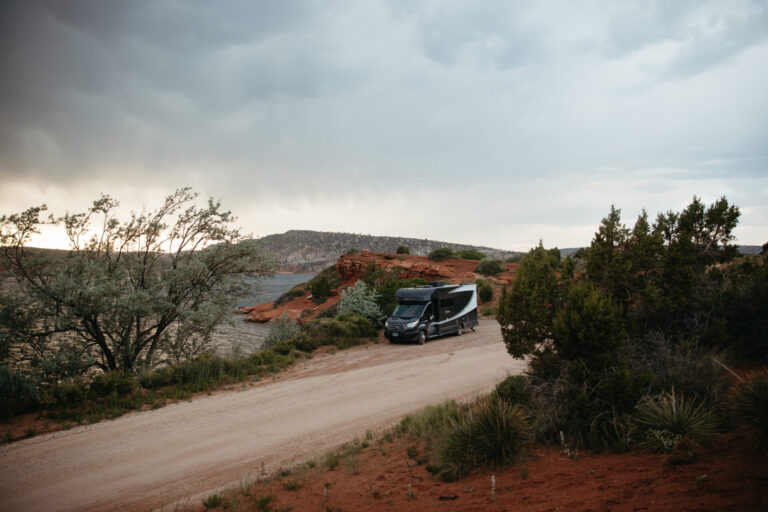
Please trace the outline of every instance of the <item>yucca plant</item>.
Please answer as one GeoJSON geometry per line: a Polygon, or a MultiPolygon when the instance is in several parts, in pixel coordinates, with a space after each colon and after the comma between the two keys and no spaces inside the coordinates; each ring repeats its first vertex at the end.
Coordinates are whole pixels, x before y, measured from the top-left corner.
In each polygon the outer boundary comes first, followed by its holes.
{"type": "Polygon", "coordinates": [[[736,414],[745,424],[755,431],[761,448],[768,448],[768,369],[763,371],[750,374],[737,388],[733,396],[733,407],[736,414]]]}
{"type": "Polygon", "coordinates": [[[695,400],[676,395],[672,392],[649,398],[636,407],[635,422],[643,440],[641,446],[652,451],[663,452],[672,452],[683,440],[687,444],[691,443],[702,445],[709,443],[718,434],[719,426],[715,413],[702,403],[697,404],[695,400]]]}
{"type": "Polygon", "coordinates": [[[518,461],[531,438],[531,428],[529,416],[519,405],[512,405],[493,394],[477,401],[469,411],[458,419],[453,421],[438,449],[438,455],[442,464],[442,476],[449,480],[459,478],[476,467],[505,467],[518,461]]]}

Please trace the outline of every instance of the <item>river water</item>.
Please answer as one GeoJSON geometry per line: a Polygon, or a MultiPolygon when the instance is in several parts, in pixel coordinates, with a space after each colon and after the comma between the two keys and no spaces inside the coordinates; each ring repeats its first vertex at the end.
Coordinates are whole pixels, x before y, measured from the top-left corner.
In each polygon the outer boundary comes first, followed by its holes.
{"type": "MultiPolygon", "coordinates": [[[[237,347],[246,353],[252,352],[259,349],[269,329],[269,325],[243,321],[246,316],[239,314],[233,314],[229,322],[224,324],[217,329],[214,335],[214,340],[217,352],[221,354],[227,354],[237,347]]],[[[239,299],[237,303],[237,308],[257,305],[261,303],[273,301],[289,289],[298,284],[310,280],[315,274],[278,274],[272,277],[262,278],[245,277],[245,281],[255,284],[250,294],[239,299]]]]}

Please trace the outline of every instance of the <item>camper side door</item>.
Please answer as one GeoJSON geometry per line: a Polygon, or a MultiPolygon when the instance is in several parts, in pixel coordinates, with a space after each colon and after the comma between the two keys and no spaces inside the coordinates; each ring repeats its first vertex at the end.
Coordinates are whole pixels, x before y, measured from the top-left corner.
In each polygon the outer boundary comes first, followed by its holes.
{"type": "Polygon", "coordinates": [[[427,327],[426,333],[428,337],[435,336],[437,333],[434,311],[432,302],[429,302],[426,307],[421,320],[427,327]]]}

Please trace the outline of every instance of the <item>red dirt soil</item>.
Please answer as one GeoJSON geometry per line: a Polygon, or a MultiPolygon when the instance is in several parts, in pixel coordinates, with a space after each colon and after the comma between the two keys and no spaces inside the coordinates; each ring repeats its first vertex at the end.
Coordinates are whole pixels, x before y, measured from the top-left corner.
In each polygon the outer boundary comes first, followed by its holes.
{"type": "MultiPolygon", "coordinates": [[[[343,460],[334,470],[315,469],[310,476],[295,474],[253,485],[247,497],[232,491],[229,500],[238,500],[240,510],[259,510],[256,499],[272,494],[271,510],[314,511],[323,510],[346,511],[379,510],[404,511],[510,511],[514,510],[547,511],[663,511],[768,511],[768,458],[765,453],[756,453],[752,442],[743,436],[731,434],[701,454],[699,463],[681,466],[666,465],[664,456],[652,454],[583,454],[570,458],[554,448],[537,448],[524,465],[503,470],[478,472],[458,482],[446,483],[437,481],[408,455],[408,447],[415,447],[423,453],[423,447],[405,437],[390,443],[374,443],[350,461],[343,460]],[[495,494],[491,493],[491,475],[495,477],[495,494]]],[[[194,509],[205,510],[200,504],[194,509]]]]}

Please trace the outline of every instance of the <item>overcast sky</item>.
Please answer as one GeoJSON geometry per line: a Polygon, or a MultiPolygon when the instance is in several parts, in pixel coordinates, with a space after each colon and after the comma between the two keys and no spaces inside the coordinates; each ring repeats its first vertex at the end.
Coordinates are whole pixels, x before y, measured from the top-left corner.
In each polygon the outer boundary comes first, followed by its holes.
{"type": "Polygon", "coordinates": [[[56,214],[84,209],[103,192],[118,198],[126,210],[150,209],[175,188],[190,185],[205,198],[214,196],[237,215],[244,231],[259,237],[296,228],[426,238],[526,251],[542,238],[545,246],[572,247],[588,245],[600,221],[614,203],[630,226],[643,207],[651,214],[684,208],[696,194],[709,204],[722,195],[742,209],[737,243],[755,246],[768,241],[768,1],[466,1],[63,1],[5,0],[0,3],[0,215],[45,202],[56,214]]]}

